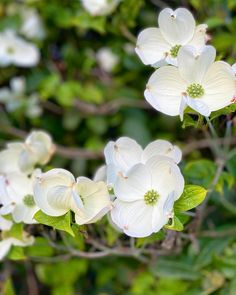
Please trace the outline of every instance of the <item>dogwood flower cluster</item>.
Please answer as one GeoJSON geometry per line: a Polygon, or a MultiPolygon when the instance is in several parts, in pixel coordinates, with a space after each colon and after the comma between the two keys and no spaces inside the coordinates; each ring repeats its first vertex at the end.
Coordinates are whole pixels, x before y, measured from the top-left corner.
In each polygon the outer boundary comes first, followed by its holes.
{"type": "Polygon", "coordinates": [[[85,224],[94,223],[105,215],[112,208],[108,189],[106,183],[102,181],[94,181],[84,177],[75,178],[70,172],[64,169],[53,169],[43,173],[36,165],[46,165],[55,151],[55,147],[50,136],[46,133],[41,131],[34,131],[22,142],[8,143],[6,149],[0,152],[0,229],[2,232],[2,239],[0,242],[0,259],[7,253],[12,245],[26,246],[30,244],[27,239],[18,240],[8,235],[14,223],[19,223],[32,224],[37,223],[34,217],[39,210],[50,216],[61,216],[72,210],[74,213],[76,223],[80,225],[85,224]]]}
{"type": "Polygon", "coordinates": [[[102,16],[111,14],[117,6],[119,4],[120,0],[81,0],[84,7],[87,12],[93,16],[102,16]]]}
{"type": "Polygon", "coordinates": [[[36,223],[34,216],[39,209],[34,200],[33,191],[33,185],[35,177],[40,173],[40,169],[35,169],[35,165],[45,165],[50,159],[55,149],[50,136],[46,133],[42,131],[32,131],[24,142],[19,142],[9,143],[6,148],[6,149],[0,152],[0,228],[1,232],[0,251],[0,259],[2,259],[9,251],[12,245],[19,246],[27,246],[33,244],[34,238],[23,232],[23,235],[21,239],[11,236],[11,229],[14,223],[19,223],[32,224],[36,223]]]}
{"type": "Polygon", "coordinates": [[[233,103],[235,99],[236,89],[235,77],[234,72],[230,65],[222,61],[215,61],[216,53],[214,46],[205,45],[207,39],[206,30],[207,26],[203,24],[196,27],[195,21],[191,13],[186,8],[179,8],[174,11],[169,8],[165,8],[159,15],[158,20],[159,28],[150,28],[146,29],[139,34],[136,47],[136,52],[145,65],[151,65],[155,67],[159,67],[151,76],[147,84],[144,94],[147,101],[157,110],[165,114],[172,116],[179,115],[182,121],[185,109],[188,107],[204,116],[210,116],[211,112],[221,109],[233,103]]]}
{"type": "Polygon", "coordinates": [[[182,155],[181,150],[167,141],[163,140],[157,140],[151,143],[143,150],[141,146],[133,139],[126,137],[121,137],[116,142],[112,141],[107,144],[104,151],[106,162],[106,166],[99,171],[99,175],[102,175],[102,170],[107,172],[103,176],[106,175],[108,185],[113,189],[115,199],[113,205],[111,212],[111,218],[115,225],[126,234],[133,237],[145,237],[157,232],[165,225],[173,215],[173,209],[174,201],[180,197],[183,191],[184,185],[184,179],[177,164],[180,162],[182,155]]]}

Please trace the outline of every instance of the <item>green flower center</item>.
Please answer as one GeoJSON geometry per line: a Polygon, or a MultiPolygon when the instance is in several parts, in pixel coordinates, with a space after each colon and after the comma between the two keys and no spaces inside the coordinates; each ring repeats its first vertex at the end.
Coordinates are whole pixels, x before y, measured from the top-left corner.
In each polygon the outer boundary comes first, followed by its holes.
{"type": "Polygon", "coordinates": [[[178,54],[179,50],[181,47],[181,45],[177,45],[173,46],[170,50],[170,55],[174,58],[176,58],[178,54]]]}
{"type": "Polygon", "coordinates": [[[203,96],[204,95],[204,91],[203,87],[200,84],[194,83],[188,86],[186,91],[188,96],[192,97],[193,98],[199,98],[203,96]]]}
{"type": "Polygon", "coordinates": [[[23,202],[24,204],[29,207],[33,207],[35,204],[35,203],[34,199],[32,195],[26,195],[25,197],[24,195],[23,202]]]}
{"type": "Polygon", "coordinates": [[[144,198],[145,203],[146,205],[150,205],[152,206],[156,204],[160,196],[159,195],[155,190],[149,190],[149,191],[145,193],[144,198]]]}
{"type": "Polygon", "coordinates": [[[7,48],[7,53],[9,54],[13,54],[14,52],[14,48],[10,47],[7,48]]]}

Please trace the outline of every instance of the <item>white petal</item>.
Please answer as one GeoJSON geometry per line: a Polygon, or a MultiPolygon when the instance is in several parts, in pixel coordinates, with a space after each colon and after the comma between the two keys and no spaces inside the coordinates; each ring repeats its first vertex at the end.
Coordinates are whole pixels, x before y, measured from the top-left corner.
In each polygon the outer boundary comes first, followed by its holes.
{"type": "Polygon", "coordinates": [[[144,164],[138,164],[134,166],[127,172],[126,176],[120,175],[119,176],[114,186],[114,192],[116,197],[120,200],[128,202],[131,202],[139,200],[143,200],[144,198],[145,193],[151,188],[151,176],[148,170],[145,166],[144,164]]]}
{"type": "Polygon", "coordinates": [[[207,117],[209,116],[211,112],[208,106],[203,100],[203,98],[197,99],[197,98],[195,99],[188,97],[187,96],[186,101],[187,103],[189,107],[190,107],[194,110],[201,114],[202,115],[207,117]]]}
{"type": "Polygon", "coordinates": [[[111,164],[107,165],[107,184],[112,187],[113,187],[120,172],[121,173],[125,175],[127,173],[123,172],[122,172],[120,168],[114,164],[111,164]]]}
{"type": "Polygon", "coordinates": [[[179,198],[181,195],[183,191],[184,187],[184,179],[179,168],[174,162],[174,161],[167,157],[161,156],[155,156],[153,157],[147,161],[146,165],[150,172],[152,177],[152,188],[156,190],[161,196],[161,198],[167,198],[168,195],[174,191],[175,195],[175,200],[179,198]]]}
{"type": "Polygon", "coordinates": [[[186,97],[187,96],[183,95],[181,100],[179,112],[180,117],[181,121],[183,121],[184,113],[185,110],[187,106],[186,97]]]}
{"type": "Polygon", "coordinates": [[[182,153],[180,149],[176,146],[174,146],[169,142],[165,140],[156,140],[147,145],[143,152],[142,157],[142,162],[144,163],[153,156],[160,155],[166,156],[171,158],[177,163],[179,163],[182,157],[182,153]]]}
{"type": "Polygon", "coordinates": [[[234,73],[235,76],[236,74],[236,64],[235,62],[232,66],[232,69],[234,73]]]}
{"type": "Polygon", "coordinates": [[[2,260],[8,253],[10,249],[12,244],[10,239],[8,239],[0,241],[0,260],[2,260]]]}
{"type": "Polygon", "coordinates": [[[19,165],[18,164],[19,156],[20,152],[12,149],[6,149],[0,152],[0,173],[3,174],[7,174],[13,172],[20,171],[19,165]]]}
{"type": "Polygon", "coordinates": [[[173,66],[164,66],[153,73],[149,80],[144,94],[146,99],[155,109],[168,115],[175,116],[179,114],[180,105],[182,97],[182,93],[186,90],[187,85],[180,75],[178,69],[173,66]]]}
{"type": "Polygon", "coordinates": [[[196,27],[195,30],[193,37],[188,44],[196,48],[200,48],[204,46],[206,42],[207,38],[206,34],[207,26],[206,24],[201,24],[196,27]]]}
{"type": "Polygon", "coordinates": [[[154,206],[153,214],[152,219],[152,224],[153,232],[157,232],[168,222],[169,218],[167,214],[166,215],[163,209],[163,204],[160,205],[162,206],[154,206]]]}
{"type": "Polygon", "coordinates": [[[179,72],[183,79],[184,79],[189,83],[201,83],[207,71],[214,61],[216,55],[216,51],[214,47],[209,45],[204,47],[201,51],[202,52],[198,51],[194,47],[190,46],[185,46],[180,48],[177,59],[178,59],[179,72]]]}
{"type": "Polygon", "coordinates": [[[205,95],[201,98],[208,106],[211,111],[215,111],[225,107],[232,103],[232,101],[236,93],[236,85],[233,71],[231,67],[227,63],[220,61],[216,62],[210,67],[202,84],[205,92],[205,95]]]}
{"type": "Polygon", "coordinates": [[[72,188],[75,182],[73,175],[69,171],[62,169],[53,169],[43,174],[35,180],[34,187],[34,198],[37,205],[44,213],[53,216],[57,216],[64,215],[70,208],[70,201],[72,201],[72,188]]]}
{"type": "Polygon", "coordinates": [[[97,169],[93,178],[94,181],[106,181],[107,177],[107,166],[105,165],[100,166],[98,169],[97,169]]]}
{"type": "Polygon", "coordinates": [[[14,223],[10,220],[5,219],[4,217],[0,215],[0,230],[5,231],[6,231],[10,230],[13,224],[14,223]]]}
{"type": "Polygon", "coordinates": [[[134,165],[140,162],[142,151],[142,149],[140,145],[134,140],[130,138],[126,137],[120,137],[116,142],[110,141],[106,146],[104,150],[104,153],[107,165],[112,164],[113,164],[119,167],[120,171],[124,172],[134,165]]]}
{"type": "Polygon", "coordinates": [[[22,173],[11,173],[6,176],[6,187],[9,198],[15,203],[21,203],[24,196],[33,194],[33,184],[31,179],[24,174],[22,173]]]}
{"type": "Polygon", "coordinates": [[[152,222],[153,206],[146,206],[144,202],[140,200],[135,202],[124,202],[117,199],[114,203],[114,207],[111,212],[111,217],[113,222],[120,228],[129,236],[136,237],[145,237],[151,235],[153,231],[152,226],[152,222]]]}
{"type": "Polygon", "coordinates": [[[80,210],[75,211],[75,217],[76,221],[79,225],[91,223],[95,222],[104,216],[111,208],[111,204],[106,184],[103,182],[95,182],[89,179],[81,178],[77,178],[77,184],[75,189],[81,197],[84,207],[80,210]]]}
{"type": "Polygon", "coordinates": [[[44,165],[47,163],[55,150],[55,146],[52,142],[52,138],[51,137],[48,133],[41,131],[32,131],[26,139],[25,143],[29,147],[33,154],[35,154],[38,163],[44,165]]]}
{"type": "Polygon", "coordinates": [[[22,204],[17,204],[14,209],[12,213],[13,220],[17,223],[22,222],[26,223],[27,224],[34,224],[38,222],[33,218],[35,214],[39,209],[37,206],[29,207],[28,208],[25,204],[21,203],[22,204]]]}
{"type": "Polygon", "coordinates": [[[29,67],[34,66],[39,62],[40,54],[38,49],[34,44],[26,42],[24,40],[17,37],[15,40],[14,48],[14,53],[12,56],[12,62],[16,65],[23,67],[29,67]]]}
{"type": "Polygon", "coordinates": [[[173,10],[169,8],[164,8],[160,13],[158,19],[159,26],[164,38],[171,44],[174,45],[181,45],[185,44],[192,39],[194,33],[195,25],[195,21],[191,13],[187,9],[183,8],[179,8],[174,11],[173,10]]]}
{"type": "Polygon", "coordinates": [[[163,37],[160,31],[160,29],[156,28],[149,28],[142,31],[141,32],[138,36],[137,43],[135,50],[138,55],[142,61],[145,65],[152,65],[164,59],[171,48],[171,46],[163,37]]]}

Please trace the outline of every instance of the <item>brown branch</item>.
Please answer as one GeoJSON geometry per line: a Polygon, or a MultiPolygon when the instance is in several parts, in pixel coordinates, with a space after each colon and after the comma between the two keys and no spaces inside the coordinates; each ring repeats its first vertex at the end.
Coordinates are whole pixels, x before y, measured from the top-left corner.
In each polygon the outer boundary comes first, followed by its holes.
{"type": "MultiPolygon", "coordinates": [[[[81,148],[73,147],[67,147],[59,145],[56,144],[56,154],[69,159],[81,158],[90,159],[102,159],[103,157],[103,151],[93,151],[81,148]]],[[[217,139],[204,139],[196,141],[195,140],[187,144],[182,148],[183,156],[186,156],[192,152],[196,150],[208,148],[212,146],[212,142],[215,142],[220,145],[220,144],[224,144],[226,140],[225,138],[219,138],[217,139]]],[[[0,133],[3,133],[11,135],[18,138],[23,139],[27,136],[28,132],[19,129],[14,127],[8,126],[1,126],[1,130],[0,133]]],[[[229,142],[230,145],[235,145],[236,143],[236,137],[232,137],[229,142]]]]}
{"type": "Polygon", "coordinates": [[[218,143],[216,144],[220,145],[224,144],[226,140],[229,145],[233,145],[236,144],[236,137],[232,137],[230,140],[225,138],[211,139],[209,138],[196,141],[196,140],[193,141],[185,145],[186,146],[182,148],[183,156],[185,156],[196,150],[201,149],[207,148],[211,147],[213,142],[218,143]]]}
{"type": "Polygon", "coordinates": [[[76,109],[83,113],[87,115],[111,115],[118,111],[120,109],[126,107],[133,107],[143,109],[151,109],[150,105],[144,100],[132,99],[124,99],[120,99],[112,100],[112,101],[105,103],[101,105],[97,105],[85,102],[80,100],[76,100],[74,105],[76,109]]]}

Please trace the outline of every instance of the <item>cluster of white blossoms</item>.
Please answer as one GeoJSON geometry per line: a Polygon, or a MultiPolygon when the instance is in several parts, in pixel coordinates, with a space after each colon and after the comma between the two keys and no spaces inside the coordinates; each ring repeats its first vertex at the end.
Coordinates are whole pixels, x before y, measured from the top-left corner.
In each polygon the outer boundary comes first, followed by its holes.
{"type": "Polygon", "coordinates": [[[221,109],[229,105],[235,101],[236,87],[234,71],[230,65],[223,61],[215,61],[216,53],[214,46],[204,45],[208,39],[206,32],[207,25],[203,24],[196,26],[195,21],[191,13],[186,8],[179,8],[174,11],[170,8],[166,8],[160,12],[158,19],[159,28],[149,28],[142,31],[138,36],[136,48],[136,52],[144,64],[159,67],[151,76],[147,84],[144,94],[147,101],[157,110],[165,114],[172,116],[178,115],[183,119],[184,110],[188,107],[204,116],[210,116],[211,112],[221,109]]]}
{"type": "Polygon", "coordinates": [[[95,177],[97,179],[106,179],[109,188],[113,190],[113,207],[111,211],[111,219],[116,226],[126,234],[133,237],[145,237],[159,231],[162,227],[168,223],[169,219],[173,217],[173,207],[174,203],[182,194],[184,187],[184,179],[177,164],[180,162],[182,155],[181,151],[177,146],[173,146],[170,142],[163,140],[157,140],[148,144],[144,150],[135,140],[127,137],[121,137],[116,142],[112,141],[108,143],[104,150],[106,165],[101,168],[95,177]]]}
{"type": "Polygon", "coordinates": [[[42,107],[40,106],[39,99],[38,95],[35,93],[33,93],[28,96],[27,97],[26,90],[26,82],[24,77],[20,76],[21,77],[14,77],[11,79],[9,83],[9,87],[6,87],[0,88],[0,103],[4,103],[6,109],[8,113],[14,112],[20,109],[23,109],[26,116],[30,118],[32,118],[39,117],[42,113],[42,107]]]}
{"type": "Polygon", "coordinates": [[[40,169],[36,169],[36,165],[45,165],[50,159],[55,149],[50,136],[46,133],[42,131],[34,131],[28,136],[24,142],[20,142],[8,143],[6,148],[0,152],[0,230],[2,231],[0,245],[0,259],[6,255],[10,249],[11,245],[22,246],[32,245],[34,239],[23,232],[22,240],[12,236],[10,230],[14,223],[19,223],[32,224],[36,223],[34,216],[39,209],[34,200],[33,191],[33,186],[36,176],[40,174],[40,169]]]}
{"type": "Polygon", "coordinates": [[[144,149],[133,139],[126,137],[121,137],[115,142],[111,141],[106,146],[104,150],[106,165],[100,169],[93,180],[83,176],[76,179],[68,170],[56,168],[43,172],[37,166],[47,164],[56,149],[51,137],[43,131],[32,131],[24,142],[8,143],[6,149],[0,152],[0,228],[1,232],[0,251],[0,260],[8,253],[12,245],[26,246],[33,244],[33,238],[24,232],[20,240],[10,234],[12,226],[17,223],[32,224],[36,223],[35,214],[40,210],[46,215],[54,217],[65,216],[69,211],[73,211],[75,222],[80,225],[95,223],[109,212],[113,225],[131,237],[146,237],[159,230],[168,223],[169,219],[173,217],[173,210],[174,202],[181,196],[184,186],[184,180],[178,165],[182,156],[181,149],[164,140],[157,140],[151,143],[144,149]]]}
{"type": "Polygon", "coordinates": [[[108,15],[113,12],[115,8],[116,8],[120,1],[121,0],[81,0],[84,7],[87,12],[93,16],[101,16],[108,15]]]}

